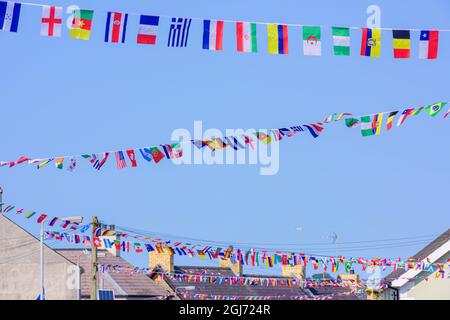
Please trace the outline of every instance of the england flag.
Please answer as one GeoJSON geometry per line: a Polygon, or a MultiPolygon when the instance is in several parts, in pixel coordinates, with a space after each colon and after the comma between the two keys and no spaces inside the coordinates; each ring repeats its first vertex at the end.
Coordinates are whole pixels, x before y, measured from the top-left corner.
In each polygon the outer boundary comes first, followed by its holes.
{"type": "Polygon", "coordinates": [[[128,18],[128,14],[117,12],[108,12],[106,24],[105,35],[105,42],[120,43],[118,42],[124,43],[126,38],[127,24],[128,18]]]}
{"type": "Polygon", "coordinates": [[[57,37],[61,37],[62,21],[62,7],[48,6],[43,6],[42,10],[41,29],[41,33],[40,31],[41,36],[57,37]]]}
{"type": "Polygon", "coordinates": [[[9,2],[0,1],[0,29],[7,32],[17,32],[18,30],[19,17],[20,17],[21,4],[8,1],[9,2]]]}

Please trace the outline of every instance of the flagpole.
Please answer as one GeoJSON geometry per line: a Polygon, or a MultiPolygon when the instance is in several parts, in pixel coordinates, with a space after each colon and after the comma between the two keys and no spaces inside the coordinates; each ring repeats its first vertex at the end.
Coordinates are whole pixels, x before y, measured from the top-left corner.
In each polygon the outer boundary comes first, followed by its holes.
{"type": "Polygon", "coordinates": [[[41,222],[40,231],[40,300],[45,300],[44,287],[44,227],[45,219],[41,222]]]}

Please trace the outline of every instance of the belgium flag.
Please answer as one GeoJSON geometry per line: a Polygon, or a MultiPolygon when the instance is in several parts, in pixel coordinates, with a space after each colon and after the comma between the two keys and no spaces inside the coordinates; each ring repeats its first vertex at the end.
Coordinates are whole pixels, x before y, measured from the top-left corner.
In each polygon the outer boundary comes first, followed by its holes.
{"type": "Polygon", "coordinates": [[[410,58],[410,30],[393,30],[393,40],[394,58],[410,58]]]}

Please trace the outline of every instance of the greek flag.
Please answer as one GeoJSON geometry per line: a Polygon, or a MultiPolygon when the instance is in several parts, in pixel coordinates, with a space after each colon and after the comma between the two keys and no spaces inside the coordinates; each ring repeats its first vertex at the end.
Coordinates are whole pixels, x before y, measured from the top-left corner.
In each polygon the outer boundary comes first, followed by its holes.
{"type": "Polygon", "coordinates": [[[172,18],[168,40],[168,47],[185,47],[187,46],[189,31],[192,19],[188,18],[172,18]]]}

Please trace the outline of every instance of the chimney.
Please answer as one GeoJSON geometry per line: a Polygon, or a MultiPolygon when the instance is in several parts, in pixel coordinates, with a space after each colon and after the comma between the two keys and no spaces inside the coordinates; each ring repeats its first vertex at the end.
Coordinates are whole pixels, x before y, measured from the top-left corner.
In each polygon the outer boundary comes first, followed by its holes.
{"type": "Polygon", "coordinates": [[[300,279],[304,279],[305,277],[305,270],[303,265],[299,264],[294,266],[287,265],[283,265],[282,268],[282,276],[286,277],[290,277],[300,279]]]}
{"type": "Polygon", "coordinates": [[[161,267],[164,272],[173,273],[174,271],[174,255],[166,252],[159,253],[156,249],[155,251],[149,252],[149,269],[153,269],[158,266],[161,267]]]}
{"type": "Polygon", "coordinates": [[[359,275],[354,273],[354,270],[350,270],[350,273],[348,274],[342,274],[338,275],[338,279],[342,281],[344,283],[349,284],[347,285],[356,284],[360,282],[360,280],[359,275]]]}
{"type": "Polygon", "coordinates": [[[234,263],[228,258],[224,259],[220,259],[220,267],[226,268],[230,268],[236,276],[242,276],[243,274],[243,267],[241,262],[239,261],[237,261],[234,263]]]}

